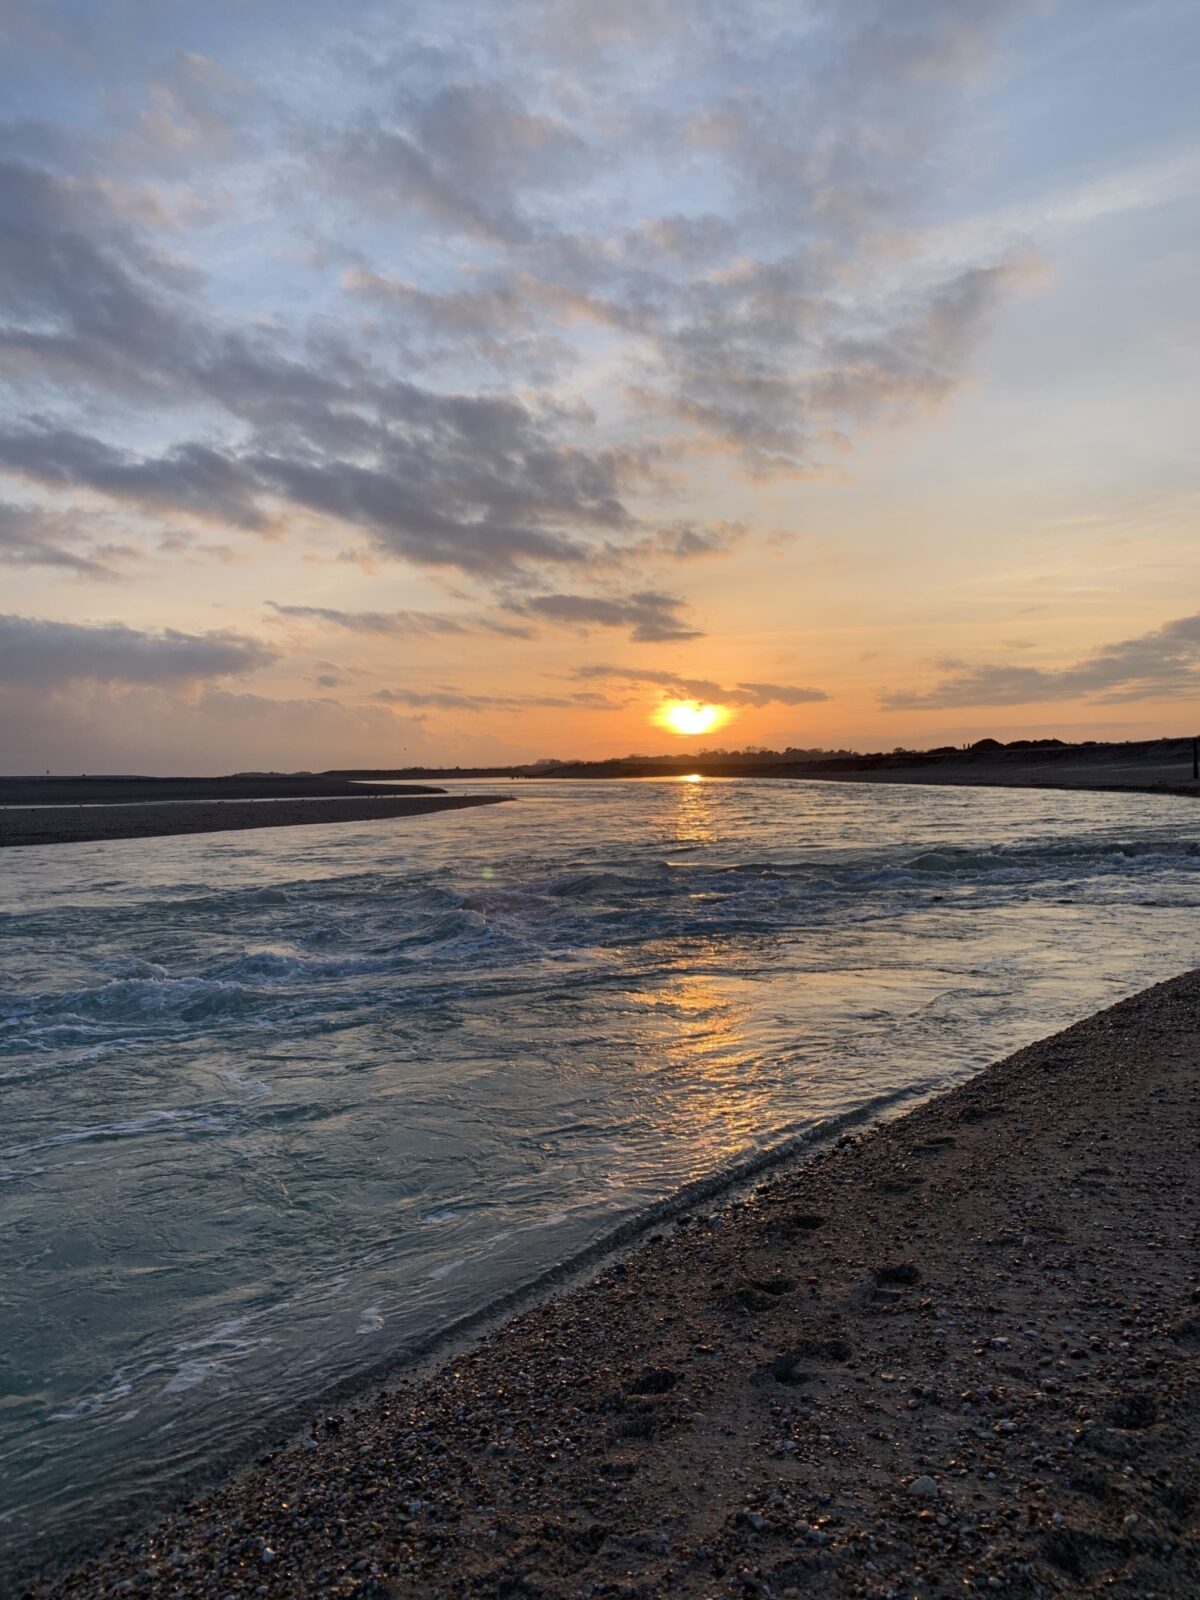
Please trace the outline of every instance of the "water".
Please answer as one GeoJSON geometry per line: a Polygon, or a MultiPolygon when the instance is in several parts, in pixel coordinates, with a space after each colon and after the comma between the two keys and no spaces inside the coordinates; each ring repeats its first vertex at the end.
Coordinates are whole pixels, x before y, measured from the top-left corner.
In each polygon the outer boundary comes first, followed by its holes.
{"type": "Polygon", "coordinates": [[[9,851],[0,873],[0,1550],[57,1549],[142,1498],[158,1500],[242,1438],[267,1437],[306,1400],[523,1283],[688,1183],[804,1133],[828,1118],[948,1084],[1013,1048],[1197,961],[1200,813],[1193,802],[1137,796],[707,780],[509,785],[516,804],[411,821],[9,851]]]}

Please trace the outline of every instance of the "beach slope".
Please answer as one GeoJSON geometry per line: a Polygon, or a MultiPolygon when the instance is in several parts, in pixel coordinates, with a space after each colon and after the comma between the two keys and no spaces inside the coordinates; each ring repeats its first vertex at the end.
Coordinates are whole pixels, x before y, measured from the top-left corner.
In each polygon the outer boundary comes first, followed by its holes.
{"type": "Polygon", "coordinates": [[[1200,974],[1158,986],[1016,1055],[901,1119],[830,1148],[744,1199],[652,1239],[576,1288],[516,1317],[432,1374],[373,1397],[341,1416],[315,1415],[310,1436],[39,1595],[86,1596],[635,1597],[1054,1595],[1191,1596],[1200,1591],[1197,1234],[1200,1161],[1200,974]]]}

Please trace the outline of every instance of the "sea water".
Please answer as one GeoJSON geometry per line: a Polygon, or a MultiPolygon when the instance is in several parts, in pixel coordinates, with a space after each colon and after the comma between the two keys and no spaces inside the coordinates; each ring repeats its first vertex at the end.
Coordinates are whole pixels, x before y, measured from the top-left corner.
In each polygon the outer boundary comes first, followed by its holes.
{"type": "Polygon", "coordinates": [[[18,1566],[165,1501],[240,1446],[271,1439],[333,1391],[541,1275],[693,1182],[734,1172],[846,1115],[870,1115],[955,1082],[1007,1052],[1196,961],[1200,934],[1200,812],[1193,801],[1132,795],[756,781],[491,783],[514,803],[420,819],[14,850],[0,857],[0,1565],[18,1566]]]}

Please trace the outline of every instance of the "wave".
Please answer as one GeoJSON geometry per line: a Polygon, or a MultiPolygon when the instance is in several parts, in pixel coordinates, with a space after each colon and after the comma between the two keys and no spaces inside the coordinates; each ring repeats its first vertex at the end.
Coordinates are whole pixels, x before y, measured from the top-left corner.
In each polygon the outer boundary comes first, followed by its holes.
{"type": "Polygon", "coordinates": [[[626,1240],[805,1150],[812,1139],[897,1107],[951,1077],[1186,961],[1200,893],[1200,856],[1183,803],[1142,827],[1148,804],[1004,793],[841,791],[833,786],[589,789],[560,784],[472,823],[308,845],[295,829],[260,835],[236,859],[187,842],[126,853],[137,877],[114,878],[115,855],[96,849],[94,881],[71,852],[46,862],[2,898],[0,1027],[5,1115],[0,1179],[21,1225],[0,1235],[0,1269],[22,1285],[5,1334],[22,1401],[5,1409],[0,1441],[17,1521],[51,1533],[139,1488],[160,1494],[169,1471],[206,1461],[231,1438],[231,1395],[254,1392],[256,1414],[274,1433],[282,1408],[337,1383],[361,1384],[374,1356],[394,1363],[601,1257],[626,1240]],[[66,1308],[50,1365],[39,1305],[66,1308]],[[110,1270],[114,1247],[132,1264],[114,1298],[110,1270]]]}

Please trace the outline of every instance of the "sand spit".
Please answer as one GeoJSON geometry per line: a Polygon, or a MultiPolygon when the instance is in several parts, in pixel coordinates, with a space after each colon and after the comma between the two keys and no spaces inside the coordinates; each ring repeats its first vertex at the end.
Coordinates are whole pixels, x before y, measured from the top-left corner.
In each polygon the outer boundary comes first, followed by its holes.
{"type": "Polygon", "coordinates": [[[1197,1239],[1200,1162],[1200,972],[1153,988],[1015,1056],[887,1126],[850,1138],[711,1216],[693,1218],[572,1290],[518,1316],[436,1371],[337,1415],[315,1416],[307,1437],[36,1596],[231,1597],[641,1597],[1053,1595],[1193,1596],[1200,1592],[1200,1316],[1197,1239]]]}
{"type": "Polygon", "coordinates": [[[415,795],[443,795],[447,791],[431,784],[362,782],[326,778],[319,774],[281,774],[263,773],[207,777],[79,776],[75,777],[29,776],[22,777],[0,776],[0,807],[128,804],[158,801],[310,798],[415,795]]]}
{"type": "Polygon", "coordinates": [[[398,820],[430,813],[501,803],[507,796],[465,796],[269,799],[259,801],[223,800],[83,806],[76,809],[52,806],[0,809],[0,848],[128,839],[273,827],[307,826],[389,819],[398,820]]]}

